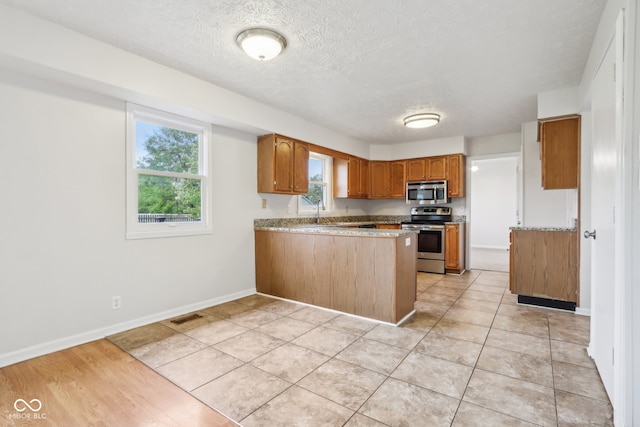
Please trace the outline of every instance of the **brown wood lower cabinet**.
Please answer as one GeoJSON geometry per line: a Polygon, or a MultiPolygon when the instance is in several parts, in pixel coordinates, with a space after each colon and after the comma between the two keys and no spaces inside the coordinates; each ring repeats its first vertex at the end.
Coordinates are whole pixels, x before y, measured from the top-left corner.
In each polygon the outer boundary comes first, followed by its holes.
{"type": "Polygon", "coordinates": [[[464,222],[459,224],[449,224],[445,225],[445,268],[447,273],[452,273],[461,274],[465,269],[465,239],[464,235],[465,231],[465,226],[464,222]]]}
{"type": "Polygon", "coordinates": [[[510,292],[520,295],[579,303],[578,296],[578,276],[577,231],[549,231],[527,230],[511,230],[510,264],[510,292]]]}
{"type": "Polygon", "coordinates": [[[413,311],[416,298],[416,236],[381,237],[353,236],[255,230],[256,286],[258,292],[395,324],[413,311]],[[410,246],[405,244],[409,238],[410,246]]]}

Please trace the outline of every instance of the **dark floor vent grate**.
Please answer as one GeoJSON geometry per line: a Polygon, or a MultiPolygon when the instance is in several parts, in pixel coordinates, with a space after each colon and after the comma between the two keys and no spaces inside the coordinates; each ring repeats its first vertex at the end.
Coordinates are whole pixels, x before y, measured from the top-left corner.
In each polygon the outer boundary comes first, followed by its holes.
{"type": "Polygon", "coordinates": [[[546,298],[534,297],[522,295],[518,295],[518,303],[523,304],[534,305],[552,308],[570,311],[576,311],[576,303],[567,301],[547,299],[546,298]]]}
{"type": "Polygon", "coordinates": [[[193,320],[204,317],[198,314],[193,314],[180,318],[172,320],[171,319],[171,323],[173,323],[179,325],[189,321],[193,320]]]}

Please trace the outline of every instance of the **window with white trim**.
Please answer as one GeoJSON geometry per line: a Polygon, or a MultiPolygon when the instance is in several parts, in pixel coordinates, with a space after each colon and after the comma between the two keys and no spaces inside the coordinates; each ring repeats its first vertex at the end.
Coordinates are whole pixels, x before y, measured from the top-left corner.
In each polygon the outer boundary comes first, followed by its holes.
{"type": "Polygon", "coordinates": [[[314,152],[310,152],[309,157],[309,165],[308,169],[309,177],[309,193],[298,196],[298,214],[317,214],[320,205],[320,215],[323,212],[333,212],[334,208],[333,204],[332,189],[332,165],[333,161],[332,157],[314,152]]]}
{"type": "Polygon", "coordinates": [[[149,108],[127,103],[127,134],[126,138],[127,152],[126,200],[127,220],[126,237],[130,239],[179,236],[211,233],[210,207],[210,176],[208,172],[208,157],[211,126],[204,122],[149,108]]]}

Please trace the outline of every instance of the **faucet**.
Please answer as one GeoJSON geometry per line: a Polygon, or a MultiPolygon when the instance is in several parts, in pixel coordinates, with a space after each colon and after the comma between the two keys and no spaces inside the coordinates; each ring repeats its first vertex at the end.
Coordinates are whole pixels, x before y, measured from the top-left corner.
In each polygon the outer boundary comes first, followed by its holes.
{"type": "Polygon", "coordinates": [[[316,223],[319,224],[320,222],[320,206],[322,206],[322,210],[325,210],[325,206],[323,202],[322,198],[318,200],[317,205],[317,218],[316,223]]]}

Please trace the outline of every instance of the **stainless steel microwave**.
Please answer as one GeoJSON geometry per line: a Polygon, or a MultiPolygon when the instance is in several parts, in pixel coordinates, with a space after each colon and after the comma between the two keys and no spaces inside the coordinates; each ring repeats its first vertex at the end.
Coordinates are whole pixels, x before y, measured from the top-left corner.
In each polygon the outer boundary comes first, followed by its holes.
{"type": "Polygon", "coordinates": [[[407,182],[406,187],[406,203],[418,205],[441,204],[449,203],[449,200],[447,192],[447,181],[423,181],[419,182],[407,182]]]}

